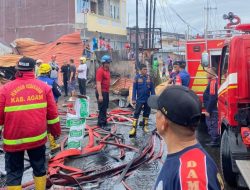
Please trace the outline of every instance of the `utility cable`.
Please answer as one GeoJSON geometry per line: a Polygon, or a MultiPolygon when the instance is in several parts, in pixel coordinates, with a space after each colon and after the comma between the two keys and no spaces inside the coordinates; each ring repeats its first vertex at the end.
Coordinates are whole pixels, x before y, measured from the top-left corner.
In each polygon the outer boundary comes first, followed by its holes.
{"type": "MultiPolygon", "coordinates": [[[[162,10],[163,13],[164,19],[165,20],[165,23],[168,23],[169,26],[171,27],[171,25],[169,24],[169,22],[166,16],[166,12],[164,11],[164,8],[162,2],[160,1],[160,4],[159,4],[162,10]],[[165,13],[165,14],[164,13],[165,13]]],[[[172,32],[174,33],[175,30],[174,27],[172,25],[173,31],[172,32]]],[[[169,30],[169,32],[171,31],[169,30]]]]}
{"type": "Polygon", "coordinates": [[[191,28],[197,31],[198,32],[202,32],[200,30],[196,28],[191,25],[185,20],[181,17],[181,16],[173,7],[169,5],[169,7],[176,15],[182,22],[191,28]]]}

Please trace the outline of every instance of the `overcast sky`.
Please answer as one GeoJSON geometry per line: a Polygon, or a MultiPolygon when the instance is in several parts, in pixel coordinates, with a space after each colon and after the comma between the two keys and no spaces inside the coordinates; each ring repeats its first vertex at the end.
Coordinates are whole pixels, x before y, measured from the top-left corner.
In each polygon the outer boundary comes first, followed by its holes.
{"type": "MultiPolygon", "coordinates": [[[[187,25],[183,23],[176,13],[180,15],[187,23],[191,25],[191,33],[195,34],[200,33],[204,31],[204,9],[207,0],[156,0],[157,4],[156,15],[156,27],[161,27],[164,31],[184,33],[187,31],[187,25]]],[[[232,12],[241,17],[242,23],[250,23],[250,13],[249,9],[250,5],[250,0],[208,0],[210,9],[209,13],[210,17],[209,22],[209,30],[222,29],[226,25],[227,21],[223,20],[222,15],[229,12],[232,12]]],[[[128,23],[130,27],[135,26],[135,10],[136,0],[127,0],[127,12],[129,16],[128,23]]],[[[145,27],[145,16],[146,0],[139,0],[139,21],[140,27],[145,27]]]]}

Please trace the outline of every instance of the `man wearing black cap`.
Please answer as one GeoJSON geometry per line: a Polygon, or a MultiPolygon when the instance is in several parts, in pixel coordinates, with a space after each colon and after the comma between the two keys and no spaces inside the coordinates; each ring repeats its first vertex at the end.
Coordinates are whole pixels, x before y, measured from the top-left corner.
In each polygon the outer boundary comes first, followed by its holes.
{"type": "Polygon", "coordinates": [[[201,146],[197,141],[195,135],[195,130],[199,123],[201,115],[201,105],[199,99],[195,93],[186,87],[180,86],[172,86],[165,89],[160,96],[151,96],[148,100],[148,105],[153,109],[157,109],[156,120],[156,127],[159,134],[160,134],[167,145],[168,149],[168,153],[167,158],[162,168],[155,185],[154,189],[158,190],[175,190],[184,189],[182,190],[196,189],[219,190],[224,189],[223,181],[219,173],[215,163],[205,150],[201,146]]]}
{"type": "Polygon", "coordinates": [[[34,71],[35,65],[35,60],[27,57],[23,57],[18,62],[16,67],[17,71],[15,80],[8,83],[0,88],[0,131],[3,126],[3,147],[6,153],[5,156],[5,166],[7,173],[7,180],[6,182],[8,190],[22,190],[21,184],[24,168],[24,152],[27,151],[33,172],[35,185],[35,189],[42,190],[46,188],[45,148],[45,144],[47,140],[47,129],[55,138],[60,135],[61,131],[57,109],[51,87],[43,82],[36,79],[34,71]]]}

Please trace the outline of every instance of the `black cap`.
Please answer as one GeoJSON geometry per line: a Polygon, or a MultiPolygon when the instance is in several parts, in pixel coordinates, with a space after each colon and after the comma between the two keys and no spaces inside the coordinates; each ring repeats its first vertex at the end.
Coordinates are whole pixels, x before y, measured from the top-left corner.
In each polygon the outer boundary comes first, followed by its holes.
{"type": "Polygon", "coordinates": [[[25,71],[29,71],[33,69],[34,69],[35,65],[36,65],[36,61],[33,59],[28,57],[24,57],[20,59],[17,64],[15,68],[18,70],[25,71]]]}
{"type": "Polygon", "coordinates": [[[158,96],[155,95],[150,97],[148,100],[148,104],[152,109],[156,109],[161,111],[169,120],[175,123],[183,126],[187,126],[194,127],[194,125],[198,123],[200,119],[202,111],[201,107],[201,103],[198,97],[193,91],[186,87],[182,86],[171,86],[169,87],[168,87],[158,96]]]}
{"type": "Polygon", "coordinates": [[[176,61],[172,64],[175,65],[179,65],[180,67],[185,68],[186,66],[186,62],[184,61],[176,61]]]}

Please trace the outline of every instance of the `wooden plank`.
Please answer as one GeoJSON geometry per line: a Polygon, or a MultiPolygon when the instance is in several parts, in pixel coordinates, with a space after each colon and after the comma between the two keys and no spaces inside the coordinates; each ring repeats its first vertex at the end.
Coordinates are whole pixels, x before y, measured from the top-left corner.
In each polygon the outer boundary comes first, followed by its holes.
{"type": "Polygon", "coordinates": [[[236,160],[237,167],[238,167],[245,181],[249,188],[250,188],[250,160],[236,160]]]}

